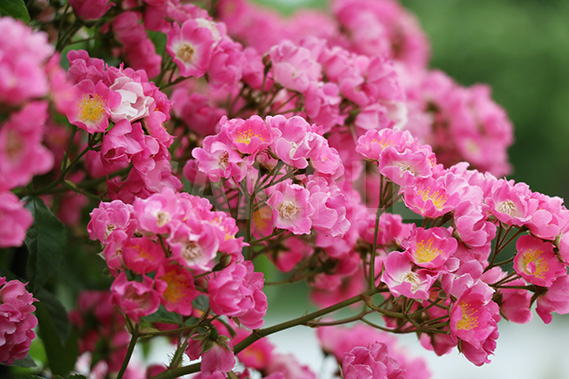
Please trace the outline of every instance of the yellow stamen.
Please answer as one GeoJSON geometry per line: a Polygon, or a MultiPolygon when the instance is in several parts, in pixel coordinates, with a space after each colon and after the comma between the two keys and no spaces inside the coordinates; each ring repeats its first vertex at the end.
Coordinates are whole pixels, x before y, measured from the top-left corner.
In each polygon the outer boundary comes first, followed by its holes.
{"type": "Polygon", "coordinates": [[[90,123],[97,123],[101,121],[106,116],[105,111],[105,101],[99,95],[95,94],[96,95],[84,95],[81,100],[79,104],[79,117],[83,122],[90,123]]]}

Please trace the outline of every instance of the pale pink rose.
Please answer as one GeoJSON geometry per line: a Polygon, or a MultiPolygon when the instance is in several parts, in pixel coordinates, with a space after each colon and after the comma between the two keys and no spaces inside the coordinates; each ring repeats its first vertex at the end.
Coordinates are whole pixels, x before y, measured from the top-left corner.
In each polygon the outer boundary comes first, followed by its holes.
{"type": "Polygon", "coordinates": [[[121,95],[121,104],[111,110],[110,120],[116,123],[121,120],[125,119],[132,122],[149,115],[149,109],[154,103],[154,98],[144,95],[144,90],[142,84],[127,76],[123,76],[115,79],[114,83],[109,88],[121,95]]]}
{"type": "Polygon", "coordinates": [[[275,188],[273,193],[267,203],[272,208],[273,214],[273,222],[274,226],[280,229],[288,230],[297,235],[304,234],[309,234],[311,230],[312,222],[310,218],[314,212],[314,207],[309,201],[310,192],[306,189],[299,185],[286,182],[281,182],[275,188]]]}

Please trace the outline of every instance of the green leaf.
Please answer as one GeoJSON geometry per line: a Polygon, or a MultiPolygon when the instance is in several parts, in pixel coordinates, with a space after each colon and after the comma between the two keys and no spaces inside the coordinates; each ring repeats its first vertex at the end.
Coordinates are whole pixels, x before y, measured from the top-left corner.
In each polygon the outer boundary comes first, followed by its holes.
{"type": "Polygon", "coordinates": [[[44,289],[39,293],[36,297],[46,309],[51,316],[61,344],[65,343],[69,337],[72,328],[67,315],[67,312],[64,307],[58,299],[51,293],[44,289]]]}
{"type": "Polygon", "coordinates": [[[37,367],[36,363],[35,362],[29,353],[24,357],[24,358],[19,360],[15,360],[13,364],[12,365],[17,367],[32,368],[37,367]]]}
{"type": "Polygon", "coordinates": [[[192,303],[193,307],[197,309],[202,311],[206,311],[209,307],[209,297],[206,295],[200,295],[194,299],[192,303]]]}
{"type": "MultiPolygon", "coordinates": [[[[77,335],[74,330],[70,330],[69,334],[66,340],[62,343],[54,317],[50,312],[48,307],[41,302],[36,305],[36,316],[38,319],[40,337],[44,343],[47,355],[49,367],[54,374],[64,376],[70,372],[75,366],[76,360],[79,354],[77,335]]],[[[56,319],[62,315],[55,315],[56,319]]]]}
{"type": "Polygon", "coordinates": [[[147,30],[147,34],[150,40],[154,43],[157,54],[161,54],[165,49],[167,41],[167,37],[166,34],[158,32],[147,30]]]}
{"type": "Polygon", "coordinates": [[[47,282],[51,278],[57,273],[62,263],[67,246],[67,239],[65,227],[39,197],[26,198],[27,201],[25,207],[32,213],[34,220],[32,227],[28,230],[25,242],[29,252],[27,267],[27,278],[30,282],[31,291],[37,293],[47,282]]]}
{"type": "Polygon", "coordinates": [[[155,322],[182,325],[182,320],[179,314],[173,312],[169,312],[161,305],[157,311],[150,315],[145,316],[141,319],[151,323],[155,322]]]}
{"type": "Polygon", "coordinates": [[[26,23],[30,21],[30,16],[25,4],[24,0],[0,0],[0,14],[3,16],[8,16],[25,21],[26,23]]]}

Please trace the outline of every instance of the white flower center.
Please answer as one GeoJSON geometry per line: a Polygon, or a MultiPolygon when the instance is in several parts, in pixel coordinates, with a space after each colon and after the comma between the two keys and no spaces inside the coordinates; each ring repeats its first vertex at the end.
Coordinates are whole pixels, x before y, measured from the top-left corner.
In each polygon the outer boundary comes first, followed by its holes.
{"type": "Polygon", "coordinates": [[[283,201],[278,207],[279,214],[281,218],[286,219],[292,219],[299,213],[299,209],[295,202],[289,201],[283,201]]]}
{"type": "Polygon", "coordinates": [[[157,223],[158,227],[161,227],[167,224],[171,219],[171,217],[169,213],[163,211],[159,211],[156,216],[157,220],[157,223]]]}
{"type": "Polygon", "coordinates": [[[186,242],[183,248],[181,253],[183,258],[190,262],[194,261],[194,260],[202,255],[203,251],[200,245],[194,241],[190,241],[186,242]]]}
{"type": "Polygon", "coordinates": [[[510,200],[505,200],[507,201],[500,202],[497,207],[496,209],[498,212],[506,214],[510,216],[514,217],[518,215],[518,211],[516,206],[514,202],[510,200]]]}

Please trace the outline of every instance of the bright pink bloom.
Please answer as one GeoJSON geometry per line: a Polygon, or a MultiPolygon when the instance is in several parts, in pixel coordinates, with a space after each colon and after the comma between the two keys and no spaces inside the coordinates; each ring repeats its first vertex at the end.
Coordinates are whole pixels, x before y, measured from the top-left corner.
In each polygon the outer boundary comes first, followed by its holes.
{"type": "MultiPolygon", "coordinates": [[[[105,79],[106,75],[105,63],[102,59],[90,57],[88,52],[84,50],[72,50],[66,55],[69,61],[70,67],[68,71],[68,77],[71,82],[75,84],[87,79],[95,83],[105,79]]],[[[110,85],[112,83],[106,83],[110,85]]]]}
{"type": "Polygon", "coordinates": [[[532,234],[536,237],[553,241],[566,229],[569,224],[569,210],[563,204],[563,199],[556,197],[550,197],[541,193],[533,192],[528,201],[530,208],[531,219],[526,225],[532,234]]]}
{"type": "Polygon", "coordinates": [[[125,266],[135,272],[142,275],[155,271],[162,263],[165,258],[164,251],[159,243],[146,237],[133,237],[125,241],[122,246],[122,258],[125,266]]]}
{"type": "Polygon", "coordinates": [[[429,152],[424,150],[413,151],[407,148],[404,152],[400,152],[393,148],[389,148],[382,154],[378,165],[380,174],[384,175],[398,185],[403,186],[413,185],[418,178],[424,178],[431,175],[432,169],[429,152]]]}
{"type": "Polygon", "coordinates": [[[237,151],[233,144],[225,133],[221,133],[214,136],[209,136],[204,139],[203,144],[203,148],[196,148],[192,150],[192,155],[198,162],[198,166],[199,170],[207,174],[209,179],[214,182],[218,182],[222,178],[235,177],[237,181],[242,180],[245,175],[246,166],[241,154],[237,151]]]}
{"type": "Polygon", "coordinates": [[[28,352],[32,341],[36,336],[33,330],[37,325],[37,319],[33,314],[36,308],[32,304],[36,300],[25,288],[25,284],[16,280],[6,281],[6,278],[0,276],[0,363],[10,365],[16,360],[23,359],[28,352]]]}
{"type": "Polygon", "coordinates": [[[212,309],[216,314],[239,318],[239,321],[245,326],[252,329],[260,328],[264,323],[263,318],[267,309],[267,299],[262,290],[264,281],[262,273],[254,272],[253,265],[250,261],[244,261],[246,262],[233,264],[221,271],[213,273],[208,282],[208,291],[210,298],[210,305],[212,309]]]}
{"type": "Polygon", "coordinates": [[[340,177],[344,172],[344,168],[341,157],[336,149],[329,146],[328,141],[321,135],[312,131],[307,137],[310,150],[307,157],[314,168],[320,175],[334,179],[340,177]]]}
{"type": "Polygon", "coordinates": [[[100,18],[115,4],[108,0],[70,0],[69,3],[72,7],[76,15],[81,19],[86,21],[91,20],[95,20],[100,18]]]}
{"type": "Polygon", "coordinates": [[[104,135],[100,153],[100,158],[104,166],[108,173],[114,172],[119,169],[127,167],[132,162],[135,155],[143,153],[147,148],[143,129],[140,123],[131,124],[128,120],[122,119],[114,125],[110,131],[104,135]]]}
{"type": "Polygon", "coordinates": [[[158,234],[165,233],[169,233],[175,229],[175,225],[180,221],[181,208],[180,210],[178,196],[172,189],[166,189],[161,193],[156,193],[146,199],[137,198],[133,205],[135,214],[138,224],[139,229],[145,231],[158,234]]]}
{"type": "Polygon", "coordinates": [[[521,226],[528,222],[531,216],[529,212],[529,206],[528,202],[531,195],[531,191],[526,183],[514,183],[514,180],[508,181],[502,179],[494,183],[491,195],[484,200],[489,207],[489,211],[499,220],[509,225],[521,226]]]}
{"type": "Polygon", "coordinates": [[[273,79],[285,88],[294,91],[303,92],[307,90],[310,84],[319,80],[321,73],[321,65],[314,60],[309,50],[305,48],[297,46],[289,41],[283,41],[279,45],[272,47],[269,53],[272,64],[273,79]]]}
{"type": "Polygon", "coordinates": [[[450,257],[456,252],[458,243],[457,240],[452,237],[450,232],[445,228],[438,227],[429,229],[419,228],[415,228],[409,238],[407,252],[414,263],[419,266],[432,269],[437,268],[444,264],[447,260],[450,257]]]}
{"type": "Polygon", "coordinates": [[[281,135],[280,131],[267,125],[260,117],[255,115],[246,120],[239,119],[223,120],[220,121],[221,133],[226,133],[229,140],[233,143],[237,150],[243,154],[255,155],[273,143],[273,141],[281,135]]]}
{"type": "Polygon", "coordinates": [[[404,199],[406,206],[416,213],[429,218],[437,218],[455,209],[459,203],[465,201],[464,196],[467,191],[468,182],[450,173],[444,177],[436,179],[429,177],[417,180],[415,185],[406,187],[405,192],[404,199]]]}
{"type": "Polygon", "coordinates": [[[136,229],[136,222],[134,218],[132,205],[126,204],[119,200],[116,200],[109,203],[105,202],[101,202],[98,208],[94,208],[90,215],[90,219],[87,230],[91,239],[98,240],[102,243],[105,243],[109,237],[116,229],[124,232],[128,235],[132,234],[136,229]]]}
{"type": "Polygon", "coordinates": [[[494,292],[489,286],[480,281],[476,281],[472,286],[465,289],[452,306],[450,310],[450,324],[451,336],[455,336],[459,338],[463,341],[463,352],[468,359],[478,366],[488,362],[488,355],[492,353],[495,346],[493,342],[497,337],[497,323],[501,318],[499,314],[499,307],[492,299],[494,292]]]}
{"type": "MultiPolygon", "coordinates": [[[[531,299],[532,295],[529,290],[516,289],[500,288],[499,291],[502,296],[502,299],[500,305],[500,312],[507,320],[522,324],[529,322],[532,318],[531,305],[531,299]]],[[[524,286],[525,282],[521,279],[508,282],[507,286],[524,286]]],[[[539,306],[539,299],[542,297],[538,297],[538,308],[539,306]]]]}
{"type": "Polygon", "coordinates": [[[115,280],[111,287],[114,302],[120,307],[122,311],[136,323],[140,317],[154,313],[159,308],[160,302],[160,298],[157,292],[154,288],[154,280],[146,276],[143,276],[143,282],[131,281],[130,282],[123,271],[115,280]]]}
{"type": "Polygon", "coordinates": [[[559,314],[569,314],[569,276],[565,275],[562,275],[557,277],[545,294],[537,297],[537,306],[536,311],[545,324],[549,324],[552,320],[551,312],[555,312],[559,314]]]}
{"type": "Polygon", "coordinates": [[[164,261],[156,272],[156,280],[157,286],[160,286],[159,290],[160,294],[161,302],[168,311],[178,313],[185,316],[189,316],[193,310],[192,302],[199,294],[194,285],[194,279],[188,269],[177,264],[169,264],[169,261],[164,261]]]}
{"type": "Polygon", "coordinates": [[[52,169],[54,162],[53,154],[41,144],[47,116],[47,102],[31,102],[20,111],[12,113],[0,130],[0,191],[10,189],[17,186],[27,185],[35,175],[45,173],[52,169]]]}
{"type": "Polygon", "coordinates": [[[347,232],[350,227],[350,223],[346,218],[346,200],[344,195],[336,185],[328,186],[325,179],[315,177],[310,177],[309,181],[306,186],[307,190],[311,193],[309,201],[314,208],[314,212],[310,217],[312,221],[312,227],[318,232],[335,237],[341,237],[347,232]]]}
{"type": "Polygon", "coordinates": [[[188,267],[197,271],[197,272],[206,271],[212,268],[215,264],[214,260],[219,248],[219,240],[214,226],[207,223],[200,223],[194,219],[188,219],[185,224],[179,224],[175,230],[171,232],[171,237],[167,240],[172,252],[173,257],[180,265],[188,267]]]}
{"type": "Polygon", "coordinates": [[[384,271],[381,277],[381,281],[387,285],[391,293],[396,297],[402,295],[409,298],[421,300],[427,300],[429,297],[429,290],[431,286],[437,278],[437,275],[427,270],[413,270],[413,264],[408,255],[404,252],[394,252],[389,253],[384,262],[384,271]]]}
{"type": "Polygon", "coordinates": [[[211,30],[207,27],[202,27],[197,20],[189,19],[183,23],[181,27],[175,22],[172,28],[168,33],[168,40],[166,49],[177,65],[181,76],[187,77],[189,76],[200,77],[205,74],[209,66],[215,41],[211,30]]]}
{"type": "Polygon", "coordinates": [[[286,182],[282,182],[277,185],[267,203],[273,209],[273,223],[275,227],[291,231],[295,234],[310,234],[312,224],[311,217],[314,212],[314,208],[309,200],[310,192],[306,189],[299,185],[286,182]]]}
{"type": "Polygon", "coordinates": [[[89,80],[84,80],[75,85],[80,95],[77,100],[75,108],[67,115],[69,122],[85,130],[91,134],[97,132],[105,132],[109,125],[109,117],[111,114],[111,110],[117,107],[121,104],[121,95],[117,92],[111,90],[104,84],[100,81],[95,84],[89,80]]]}
{"type": "Polygon", "coordinates": [[[566,268],[564,264],[560,262],[554,252],[554,247],[552,243],[543,241],[530,235],[524,235],[519,238],[516,243],[517,254],[514,259],[514,268],[516,272],[529,282],[536,285],[544,287],[550,287],[559,275],[566,274],[566,268]]]}
{"type": "Polygon", "coordinates": [[[25,210],[17,196],[10,192],[0,192],[0,248],[15,247],[22,245],[26,236],[27,229],[33,224],[33,218],[29,211],[25,210]]]}
{"type": "Polygon", "coordinates": [[[276,116],[268,116],[265,121],[270,126],[279,130],[282,134],[271,144],[271,149],[277,156],[281,160],[285,163],[291,166],[302,169],[308,167],[307,156],[311,148],[308,144],[307,134],[311,127],[306,120],[301,117],[297,116],[287,119],[281,115],[276,116]]]}

